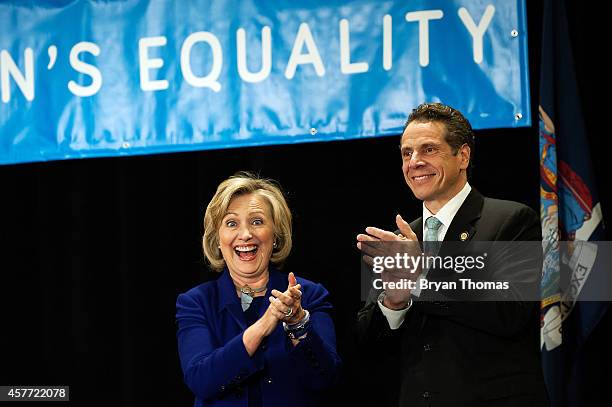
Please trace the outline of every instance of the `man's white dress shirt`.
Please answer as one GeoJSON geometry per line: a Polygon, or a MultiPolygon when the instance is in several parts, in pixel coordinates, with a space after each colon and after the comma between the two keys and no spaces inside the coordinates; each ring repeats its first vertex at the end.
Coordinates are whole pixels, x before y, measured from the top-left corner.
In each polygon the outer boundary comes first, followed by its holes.
{"type": "MultiPolygon", "coordinates": [[[[429,217],[434,216],[442,223],[438,230],[438,241],[443,241],[449,226],[472,189],[467,181],[461,191],[452,198],[435,214],[431,213],[423,202],[423,236],[426,236],[426,221],[429,217]]],[[[387,318],[390,328],[394,330],[399,328],[403,322],[406,314],[410,308],[412,304],[411,300],[406,308],[399,310],[393,310],[384,306],[382,302],[384,298],[384,292],[378,297],[378,304],[384,316],[387,318]]],[[[418,296],[421,290],[413,290],[412,294],[418,296]]]]}

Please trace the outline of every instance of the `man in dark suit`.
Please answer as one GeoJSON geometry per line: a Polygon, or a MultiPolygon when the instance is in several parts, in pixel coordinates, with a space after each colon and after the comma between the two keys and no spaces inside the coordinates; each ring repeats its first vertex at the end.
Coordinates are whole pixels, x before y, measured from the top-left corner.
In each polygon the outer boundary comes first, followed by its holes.
{"type": "MultiPolygon", "coordinates": [[[[539,360],[539,303],[512,297],[505,301],[473,302],[459,301],[426,301],[422,292],[403,290],[385,290],[358,313],[358,334],[368,378],[365,404],[410,406],[541,406],[548,404],[539,360]]],[[[440,104],[420,104],[409,116],[401,140],[402,168],[406,182],[416,197],[423,202],[423,216],[409,224],[398,215],[396,221],[399,231],[392,232],[370,227],[357,237],[359,248],[376,241],[513,241],[542,241],[538,215],[526,205],[484,197],[468,184],[468,174],[474,150],[474,138],[470,124],[456,109],[440,104]]],[[[539,275],[537,258],[527,263],[539,275]]]]}

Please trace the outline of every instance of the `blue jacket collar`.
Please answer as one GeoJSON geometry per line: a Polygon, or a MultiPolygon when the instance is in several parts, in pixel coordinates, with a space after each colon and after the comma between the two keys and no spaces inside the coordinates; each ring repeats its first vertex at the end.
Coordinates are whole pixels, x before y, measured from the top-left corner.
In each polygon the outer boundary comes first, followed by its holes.
{"type": "MultiPolygon", "coordinates": [[[[226,266],[218,280],[216,280],[218,289],[221,311],[228,310],[243,329],[246,329],[246,323],[234,283],[226,266]]],[[[277,270],[271,263],[268,268],[269,272],[269,277],[267,285],[266,298],[270,296],[270,292],[274,289],[283,292],[287,289],[288,282],[286,277],[277,270]]],[[[267,308],[269,301],[266,300],[261,303],[261,307],[258,313],[261,317],[267,308]]]]}

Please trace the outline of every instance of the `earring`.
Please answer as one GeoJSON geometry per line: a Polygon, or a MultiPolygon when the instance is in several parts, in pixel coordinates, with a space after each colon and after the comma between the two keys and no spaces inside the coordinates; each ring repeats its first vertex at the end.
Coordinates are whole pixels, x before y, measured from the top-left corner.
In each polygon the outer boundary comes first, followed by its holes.
{"type": "Polygon", "coordinates": [[[274,241],[273,246],[273,248],[276,248],[277,247],[277,243],[278,242],[274,241]]]}

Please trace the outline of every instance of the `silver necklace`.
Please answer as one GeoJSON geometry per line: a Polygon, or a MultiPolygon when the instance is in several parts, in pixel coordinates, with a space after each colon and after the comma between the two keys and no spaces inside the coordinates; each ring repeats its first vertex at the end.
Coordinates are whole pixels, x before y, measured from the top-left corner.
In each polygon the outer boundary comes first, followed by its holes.
{"type": "Polygon", "coordinates": [[[267,286],[256,288],[252,288],[246,284],[245,286],[238,288],[237,286],[237,290],[240,291],[241,305],[243,311],[246,311],[250,306],[253,300],[254,294],[262,292],[266,290],[267,286]]]}

